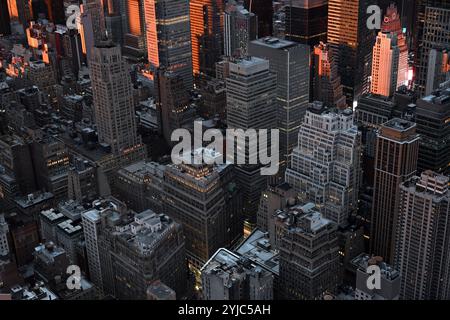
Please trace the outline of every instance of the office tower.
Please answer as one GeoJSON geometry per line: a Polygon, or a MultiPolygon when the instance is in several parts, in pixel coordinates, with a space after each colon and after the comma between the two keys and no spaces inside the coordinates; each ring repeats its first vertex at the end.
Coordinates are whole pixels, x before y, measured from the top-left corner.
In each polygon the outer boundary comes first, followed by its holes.
{"type": "Polygon", "coordinates": [[[417,101],[416,113],[417,133],[421,135],[418,160],[418,171],[432,170],[445,175],[450,175],[450,89],[441,89],[436,91],[432,94],[417,101]]]}
{"type": "Polygon", "coordinates": [[[200,88],[200,93],[203,99],[203,103],[199,107],[200,115],[207,119],[216,116],[223,122],[226,118],[226,89],[224,81],[216,78],[214,78],[208,81],[207,81],[205,85],[200,88]]]}
{"type": "Polygon", "coordinates": [[[294,189],[290,187],[289,183],[282,183],[278,185],[271,185],[268,189],[263,191],[262,194],[257,215],[257,228],[262,231],[265,232],[273,233],[274,228],[273,219],[274,214],[278,210],[284,210],[286,207],[294,205],[296,201],[296,193],[294,189]]]}
{"type": "Polygon", "coordinates": [[[341,79],[338,73],[338,67],[335,62],[330,49],[328,45],[321,42],[318,45],[314,46],[314,50],[312,56],[312,93],[313,101],[320,101],[327,105],[336,107],[342,109],[346,107],[346,99],[343,93],[343,87],[341,83],[341,79]]]}
{"type": "Polygon", "coordinates": [[[162,133],[168,145],[172,145],[176,142],[171,142],[171,136],[173,131],[184,126],[190,126],[192,127],[195,116],[195,112],[191,106],[189,93],[185,89],[186,87],[183,78],[180,74],[171,71],[159,70],[157,74],[156,81],[157,109],[160,114],[162,130],[162,133]]]}
{"type": "Polygon", "coordinates": [[[431,95],[435,89],[438,89],[441,84],[449,80],[450,80],[450,45],[448,49],[444,48],[434,48],[430,50],[427,71],[427,77],[425,91],[425,96],[431,95]]]}
{"type": "MultiPolygon", "coordinates": [[[[226,80],[227,94],[227,123],[229,129],[240,129],[244,130],[253,129],[257,130],[262,129],[270,130],[277,127],[277,119],[276,90],[277,88],[276,75],[269,70],[269,61],[255,57],[249,57],[249,58],[237,60],[229,63],[229,76],[226,80]]],[[[249,165],[248,159],[252,157],[247,143],[245,149],[246,165],[240,165],[236,167],[236,175],[237,181],[240,186],[243,195],[245,219],[251,224],[255,224],[259,201],[262,191],[267,187],[267,177],[260,174],[261,165],[249,165]]],[[[268,141],[268,146],[275,142],[268,141]]]]}
{"type": "Polygon", "coordinates": [[[366,11],[370,4],[368,0],[329,0],[327,41],[338,66],[338,72],[342,82],[349,107],[355,105],[360,95],[369,91],[369,80],[372,54],[371,50],[375,40],[375,36],[373,31],[367,28],[367,15],[366,11]]]}
{"type": "Polygon", "coordinates": [[[308,45],[312,48],[313,47],[321,42],[326,42],[327,36],[328,0],[288,0],[285,9],[285,34],[287,39],[296,42],[308,45]]]}
{"type": "Polygon", "coordinates": [[[384,262],[382,257],[374,256],[370,257],[369,255],[363,253],[352,260],[352,264],[356,267],[356,277],[355,300],[399,300],[401,277],[399,271],[392,266],[384,262]],[[367,272],[368,268],[372,266],[378,266],[381,272],[380,277],[380,288],[369,289],[367,285],[369,278],[371,274],[367,272]]]}
{"type": "Polygon", "coordinates": [[[401,17],[402,19],[403,14],[400,14],[395,4],[391,3],[389,7],[387,7],[382,23],[381,28],[381,32],[386,33],[394,33],[397,38],[397,45],[399,49],[398,68],[398,77],[396,83],[396,89],[403,85],[408,85],[408,46],[407,42],[406,35],[403,31],[401,17]]]}
{"type": "Polygon", "coordinates": [[[51,192],[57,200],[61,200],[67,197],[67,193],[68,187],[67,183],[68,171],[70,166],[69,161],[69,156],[67,148],[64,143],[53,136],[45,134],[40,138],[37,138],[32,145],[32,156],[35,175],[37,185],[39,190],[45,190],[51,192]]]}
{"type": "Polygon", "coordinates": [[[89,16],[90,23],[92,24],[93,35],[94,41],[94,45],[99,45],[101,41],[104,41],[106,36],[106,28],[104,12],[102,2],[102,0],[86,0],[83,4],[83,9],[81,10],[89,16]]]}
{"type": "Polygon", "coordinates": [[[148,60],[152,68],[165,67],[167,70],[177,72],[182,78],[186,89],[191,89],[193,84],[192,67],[191,36],[190,26],[189,3],[187,0],[145,0],[144,5],[145,23],[146,41],[148,52],[148,60]]]}
{"type": "Polygon", "coordinates": [[[224,14],[224,52],[225,56],[239,56],[244,57],[248,55],[248,47],[250,42],[258,38],[258,21],[256,15],[246,10],[242,5],[231,2],[233,3],[227,5],[224,14]]]}
{"type": "Polygon", "coordinates": [[[246,258],[244,258],[226,249],[219,249],[202,268],[201,272],[204,300],[273,300],[273,286],[274,278],[271,272],[268,271],[246,258]]]}
{"type": "Polygon", "coordinates": [[[420,48],[424,32],[424,29],[426,10],[427,7],[432,7],[444,9],[450,9],[450,3],[446,0],[418,0],[410,7],[414,7],[414,14],[412,28],[409,37],[412,42],[412,48],[414,52],[415,60],[416,65],[420,60],[420,48]]]}
{"type": "Polygon", "coordinates": [[[143,0],[125,0],[126,9],[124,10],[126,13],[127,20],[128,25],[126,30],[131,34],[137,36],[143,36],[145,28],[144,15],[144,11],[142,10],[143,6],[143,0]]]}
{"type": "Polygon", "coordinates": [[[2,18],[0,21],[0,35],[1,35],[5,36],[10,34],[11,33],[10,20],[10,15],[8,7],[8,0],[0,0],[0,15],[2,18]]]}
{"type": "Polygon", "coordinates": [[[215,63],[218,62],[223,51],[223,22],[222,18],[224,7],[223,0],[191,0],[189,5],[190,7],[190,23],[191,31],[192,53],[192,64],[194,76],[205,75],[211,77],[215,77],[215,63]]]}
{"type": "Polygon", "coordinates": [[[57,243],[57,235],[56,231],[59,224],[63,222],[68,219],[56,208],[49,208],[51,209],[41,211],[39,215],[40,233],[42,241],[51,241],[57,243]]]}
{"type": "Polygon", "coordinates": [[[416,124],[406,120],[395,118],[383,124],[377,134],[375,168],[371,224],[370,247],[370,252],[374,254],[382,256],[388,263],[392,263],[393,243],[397,227],[397,220],[400,195],[400,187],[401,183],[411,178],[416,173],[419,144],[420,137],[416,134],[416,124]]]}
{"type": "Polygon", "coordinates": [[[275,222],[279,239],[280,263],[280,291],[282,299],[291,300],[314,300],[322,298],[324,292],[334,292],[341,281],[338,240],[336,224],[324,217],[314,209],[314,204],[309,203],[308,205],[292,207],[278,215],[275,222]]]}
{"type": "Polygon", "coordinates": [[[20,194],[25,195],[37,190],[33,168],[31,165],[31,160],[30,143],[18,136],[14,135],[4,135],[0,137],[0,165],[2,169],[0,177],[0,187],[3,199],[10,201],[16,196],[20,194]]]}
{"type": "Polygon", "coordinates": [[[430,57],[430,50],[438,46],[444,46],[442,47],[450,46],[450,30],[447,28],[450,23],[450,5],[447,9],[443,9],[443,7],[427,7],[425,11],[422,39],[418,50],[416,80],[416,88],[421,96],[425,95],[426,91],[426,87],[428,64],[430,57]]]}
{"type": "Polygon", "coordinates": [[[12,245],[16,260],[17,265],[19,268],[33,261],[33,255],[34,249],[39,243],[39,236],[37,223],[33,221],[27,222],[21,221],[20,219],[16,219],[15,221],[10,224],[10,232],[12,241],[12,245]]]}
{"type": "Polygon", "coordinates": [[[373,47],[372,68],[371,91],[372,93],[382,95],[388,97],[392,96],[397,87],[399,59],[400,51],[397,42],[397,35],[394,33],[387,33],[379,32],[377,37],[375,46],[373,47]]]}
{"type": "Polygon", "coordinates": [[[96,172],[94,164],[86,160],[79,158],[74,158],[71,166],[68,172],[68,199],[73,200],[81,204],[90,203],[98,197],[97,178],[96,172]]]}
{"type": "Polygon", "coordinates": [[[24,28],[28,27],[28,21],[33,20],[31,8],[31,1],[27,0],[7,0],[8,2],[9,11],[11,20],[16,21],[23,25],[24,28]]]}
{"type": "Polygon", "coordinates": [[[34,259],[33,264],[36,277],[48,285],[54,290],[58,290],[63,289],[66,285],[66,281],[69,275],[66,272],[69,265],[69,260],[67,257],[66,252],[63,248],[50,241],[44,244],[38,245],[34,250],[34,259]]]}
{"type": "Polygon", "coordinates": [[[181,298],[186,292],[187,279],[185,241],[181,225],[175,222],[165,214],[156,214],[150,209],[130,217],[113,215],[106,216],[101,224],[102,228],[99,237],[99,249],[101,253],[101,266],[104,283],[108,293],[119,299],[128,299],[146,300],[149,283],[156,280],[161,280],[176,292],[177,296],[181,298]]]}
{"type": "Polygon", "coordinates": [[[261,38],[273,35],[273,17],[274,13],[273,4],[273,0],[244,0],[244,7],[250,12],[255,14],[258,18],[258,38],[261,38]]]}
{"type": "Polygon", "coordinates": [[[133,100],[132,85],[128,68],[121,55],[120,48],[106,42],[93,48],[92,57],[90,64],[90,77],[92,82],[93,100],[95,111],[96,123],[98,131],[99,142],[106,144],[110,147],[113,154],[120,155],[129,152],[141,143],[140,138],[136,131],[135,114],[133,100]]]}
{"type": "Polygon", "coordinates": [[[450,192],[448,188],[449,177],[429,171],[424,171],[421,176],[412,178],[401,185],[398,217],[395,241],[394,263],[402,275],[400,294],[400,299],[411,300],[448,300],[450,296],[449,278],[450,274],[450,262],[448,256],[449,245],[450,241],[449,236],[450,192]]]}
{"type": "Polygon", "coordinates": [[[315,203],[325,217],[340,226],[347,226],[348,218],[356,212],[361,171],[360,167],[361,137],[354,122],[353,114],[350,109],[338,110],[328,108],[320,102],[314,102],[308,110],[299,132],[298,141],[298,146],[294,149],[290,166],[286,172],[286,180],[300,195],[301,200],[305,202],[311,201],[315,203]]]}
{"type": "MultiPolygon", "coordinates": [[[[241,239],[243,230],[242,219],[242,204],[239,193],[234,193],[232,199],[228,198],[228,189],[234,187],[234,173],[232,165],[192,165],[183,164],[179,165],[168,165],[165,170],[164,193],[164,212],[183,226],[186,242],[186,250],[190,269],[199,277],[199,270],[218,249],[230,247],[241,239]]],[[[213,159],[217,156],[223,156],[210,149],[200,149],[193,152],[203,152],[213,159]]],[[[193,155],[185,153],[184,157],[193,157],[193,155]]]]}
{"type": "Polygon", "coordinates": [[[141,212],[148,208],[156,212],[163,212],[162,203],[163,202],[164,182],[164,176],[165,166],[154,162],[141,161],[119,169],[117,173],[117,177],[114,182],[113,192],[118,198],[123,200],[127,205],[130,208],[137,212],[141,212]]]}
{"type": "Polygon", "coordinates": [[[249,51],[250,55],[268,60],[271,72],[277,76],[276,94],[277,104],[277,127],[280,131],[280,156],[281,168],[280,173],[282,176],[287,165],[288,159],[297,141],[299,129],[309,103],[309,46],[298,44],[294,42],[273,38],[265,38],[251,42],[249,51]]]}
{"type": "Polygon", "coordinates": [[[94,32],[94,28],[90,13],[82,6],[81,9],[81,13],[76,19],[77,28],[79,31],[81,40],[82,52],[86,57],[86,61],[89,62],[91,59],[91,52],[95,44],[94,32]]]}

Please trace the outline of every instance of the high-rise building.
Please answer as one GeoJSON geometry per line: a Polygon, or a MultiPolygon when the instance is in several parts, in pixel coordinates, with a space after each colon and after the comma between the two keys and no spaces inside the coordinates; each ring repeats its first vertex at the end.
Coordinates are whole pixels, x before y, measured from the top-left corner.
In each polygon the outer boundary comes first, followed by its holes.
{"type": "Polygon", "coordinates": [[[191,89],[193,84],[192,67],[191,36],[190,27],[189,0],[144,0],[144,7],[146,42],[148,54],[148,60],[155,72],[157,67],[163,67],[170,71],[178,73],[182,77],[186,89],[191,89]]]}
{"type": "Polygon", "coordinates": [[[74,158],[71,166],[68,172],[68,199],[76,201],[81,204],[88,203],[92,203],[98,196],[97,176],[94,164],[86,160],[78,158],[74,158]]]}
{"type": "Polygon", "coordinates": [[[298,135],[298,146],[294,149],[290,166],[286,172],[286,180],[299,194],[301,200],[305,202],[314,202],[325,217],[340,226],[347,226],[349,217],[357,211],[358,191],[361,173],[360,168],[361,138],[354,121],[351,109],[337,110],[328,108],[320,102],[314,102],[308,110],[298,135]]]}
{"type": "Polygon", "coordinates": [[[185,90],[186,86],[181,75],[172,71],[159,70],[157,74],[156,81],[157,109],[160,114],[162,133],[168,145],[175,144],[171,140],[172,132],[177,129],[186,126],[192,127],[195,116],[195,111],[191,106],[189,93],[185,90]]]}
{"type": "Polygon", "coordinates": [[[389,263],[392,261],[393,245],[397,223],[398,210],[400,197],[400,187],[401,183],[411,178],[416,173],[419,144],[420,137],[416,134],[416,124],[406,120],[395,118],[383,124],[377,134],[373,199],[371,223],[370,248],[370,253],[382,256],[389,263]]]}
{"type": "Polygon", "coordinates": [[[261,38],[273,35],[273,14],[274,16],[273,0],[244,0],[244,7],[250,12],[255,14],[258,18],[258,37],[261,38]]]}
{"type": "Polygon", "coordinates": [[[426,7],[424,18],[423,31],[420,46],[418,50],[416,79],[416,88],[421,96],[425,95],[427,78],[428,64],[430,57],[430,51],[437,46],[441,46],[445,47],[450,46],[450,31],[447,26],[450,25],[450,4],[447,4],[448,8],[444,10],[444,6],[440,7],[426,7]]]}
{"type": "Polygon", "coordinates": [[[285,34],[287,39],[296,42],[308,45],[312,48],[313,47],[321,42],[326,42],[327,36],[328,0],[288,0],[285,9],[285,34]]]}
{"type": "Polygon", "coordinates": [[[340,271],[338,237],[336,224],[322,216],[323,215],[314,209],[314,204],[309,203],[303,206],[299,205],[282,212],[276,218],[277,234],[279,238],[280,264],[280,291],[282,299],[293,300],[312,300],[321,299],[326,292],[333,293],[342,280],[340,271]]]}
{"type": "Polygon", "coordinates": [[[113,212],[105,216],[100,213],[101,222],[98,243],[100,254],[101,269],[105,292],[119,299],[131,299],[146,300],[148,284],[159,279],[175,291],[178,297],[183,297],[186,292],[187,279],[186,264],[185,239],[180,225],[164,214],[156,214],[151,210],[147,210],[138,214],[127,216],[121,216],[113,212]]]}
{"type": "Polygon", "coordinates": [[[8,237],[9,229],[8,225],[5,220],[4,214],[0,214],[0,258],[2,258],[8,255],[10,251],[9,248],[9,244],[8,237]]]}
{"type": "MultiPolygon", "coordinates": [[[[83,4],[83,12],[88,15],[92,26],[94,42],[94,45],[98,45],[101,41],[105,40],[106,34],[106,28],[104,12],[102,2],[103,4],[103,0],[85,0],[83,4]]],[[[57,0],[52,0],[55,1],[57,0]]]]}
{"type": "MultiPolygon", "coordinates": [[[[165,172],[164,195],[164,212],[183,226],[186,239],[186,250],[190,268],[199,276],[199,270],[212,256],[219,248],[228,248],[241,239],[243,230],[242,209],[241,195],[237,192],[233,192],[232,197],[228,197],[229,189],[236,191],[234,170],[231,165],[192,165],[182,164],[180,165],[168,165],[165,172]]],[[[207,149],[200,149],[191,154],[181,155],[189,160],[197,152],[207,153],[211,159],[222,156],[214,151],[207,149]]]]}
{"type": "MultiPolygon", "coordinates": [[[[229,129],[240,129],[244,130],[253,129],[257,130],[262,129],[270,130],[277,127],[277,119],[276,92],[277,86],[275,73],[270,72],[269,61],[255,57],[249,57],[247,58],[234,61],[229,64],[230,72],[229,76],[226,80],[227,94],[227,123],[229,129]]],[[[267,177],[260,174],[261,165],[250,165],[248,159],[254,155],[249,155],[250,151],[247,143],[246,146],[237,146],[245,149],[246,165],[240,165],[236,167],[236,176],[238,184],[240,185],[244,203],[244,212],[246,220],[251,224],[255,224],[261,192],[267,187],[267,177]]],[[[273,142],[269,141],[268,146],[273,142]]]]}
{"type": "Polygon", "coordinates": [[[382,257],[376,256],[372,257],[363,253],[353,259],[351,262],[356,268],[355,300],[399,300],[401,277],[399,271],[392,266],[384,262],[382,257]],[[368,268],[372,266],[378,266],[380,269],[380,287],[371,289],[367,286],[371,273],[368,273],[368,268]]]}
{"type": "Polygon", "coordinates": [[[396,89],[397,85],[399,58],[400,51],[397,43],[398,39],[396,33],[387,33],[379,32],[378,36],[377,36],[375,45],[373,49],[372,66],[371,91],[372,93],[382,95],[388,97],[392,96],[396,89]]]}
{"type": "Polygon", "coordinates": [[[309,99],[309,55],[310,51],[308,46],[289,41],[276,38],[263,38],[250,43],[249,51],[250,55],[268,60],[271,72],[277,76],[276,94],[277,106],[277,127],[280,131],[280,158],[281,166],[280,175],[283,175],[288,162],[289,156],[296,144],[301,123],[308,107],[309,99]]]}
{"type": "Polygon", "coordinates": [[[407,300],[446,300],[450,298],[450,260],[448,254],[450,247],[450,224],[448,219],[450,212],[450,192],[448,188],[449,180],[448,176],[439,175],[431,171],[424,171],[420,177],[415,177],[403,183],[400,188],[400,195],[398,219],[396,225],[394,263],[402,275],[400,290],[400,298],[407,300]]]}
{"type": "Polygon", "coordinates": [[[131,34],[137,36],[143,36],[145,29],[145,21],[144,17],[143,4],[144,0],[127,0],[125,2],[126,6],[125,10],[127,19],[126,20],[128,24],[126,30],[131,34]]]}
{"type": "Polygon", "coordinates": [[[22,24],[24,29],[28,27],[28,22],[32,20],[33,20],[31,8],[31,1],[27,0],[7,0],[9,9],[10,17],[12,21],[17,21],[21,24],[22,24]]]}
{"type": "Polygon", "coordinates": [[[372,53],[371,49],[375,40],[375,36],[372,30],[368,29],[366,24],[367,20],[367,9],[371,3],[367,0],[329,0],[328,19],[327,42],[330,46],[334,58],[338,66],[338,72],[342,82],[348,105],[353,107],[360,95],[369,91],[369,83],[372,53]]]}
{"type": "Polygon", "coordinates": [[[201,274],[204,299],[207,300],[273,300],[273,285],[274,279],[273,274],[248,259],[242,257],[226,249],[219,249],[201,269],[201,274]]]}
{"type": "Polygon", "coordinates": [[[105,18],[106,29],[108,38],[109,39],[114,43],[118,44],[122,44],[124,36],[122,26],[122,18],[121,16],[117,14],[112,13],[106,15],[105,18]]]}
{"type": "Polygon", "coordinates": [[[227,5],[224,14],[224,54],[229,57],[233,56],[244,57],[248,55],[248,47],[250,42],[258,38],[258,22],[256,14],[251,13],[241,5],[232,2],[227,5]]]}
{"type": "Polygon", "coordinates": [[[122,57],[120,47],[116,46],[109,42],[105,42],[93,48],[92,57],[90,63],[90,76],[92,83],[93,100],[95,111],[96,124],[98,130],[99,142],[109,146],[113,154],[120,155],[128,153],[141,144],[140,138],[137,134],[133,98],[132,85],[128,68],[122,57]]]}
{"type": "Polygon", "coordinates": [[[290,185],[286,183],[282,183],[274,186],[270,185],[268,189],[263,191],[261,196],[260,203],[257,216],[257,225],[258,229],[264,232],[268,232],[273,234],[274,227],[273,220],[274,213],[278,210],[283,210],[287,207],[295,204],[296,193],[294,189],[290,187],[290,185]]]}
{"type": "MultiPolygon", "coordinates": [[[[408,84],[408,46],[407,42],[406,35],[403,31],[401,18],[405,15],[400,13],[394,3],[391,3],[389,7],[386,10],[382,23],[381,28],[381,32],[386,33],[394,33],[397,37],[397,45],[399,49],[398,68],[398,77],[396,83],[396,90],[401,86],[408,84]]],[[[405,6],[402,7],[406,10],[405,6]]]]}
{"type": "Polygon", "coordinates": [[[10,19],[10,15],[8,7],[8,0],[0,0],[0,16],[2,17],[0,21],[0,37],[1,35],[5,36],[10,34],[11,32],[10,19]]]}
{"type": "Polygon", "coordinates": [[[206,75],[211,77],[215,77],[215,64],[218,62],[223,51],[223,16],[224,4],[223,0],[191,0],[189,4],[190,8],[190,22],[191,30],[192,52],[192,62],[193,72],[195,76],[206,75]]]}
{"type": "Polygon", "coordinates": [[[446,175],[450,175],[450,88],[448,89],[441,89],[436,91],[432,94],[417,101],[416,113],[417,133],[421,135],[418,160],[418,168],[419,172],[430,170],[446,175]]]}
{"type": "Polygon", "coordinates": [[[434,48],[430,50],[427,71],[427,77],[425,91],[425,96],[432,95],[433,91],[439,88],[441,84],[445,82],[450,80],[450,45],[449,48],[434,48]]]}
{"type": "Polygon", "coordinates": [[[66,21],[65,16],[65,14],[64,1],[58,0],[45,0],[45,5],[47,9],[48,16],[47,17],[49,20],[55,24],[59,24],[64,25],[66,21]]]}
{"type": "Polygon", "coordinates": [[[47,134],[35,140],[32,146],[32,156],[35,175],[38,188],[39,189],[48,191],[52,193],[58,201],[66,198],[68,187],[67,183],[68,179],[68,172],[70,167],[68,150],[65,144],[53,136],[47,134]]]}
{"type": "Polygon", "coordinates": [[[128,207],[138,212],[142,212],[146,209],[150,209],[156,212],[163,212],[163,205],[164,177],[165,165],[153,162],[141,161],[119,169],[114,183],[113,194],[124,201],[128,207]]]}
{"type": "MultiPolygon", "coordinates": [[[[412,44],[411,48],[414,53],[415,60],[414,61],[416,65],[420,60],[420,47],[422,46],[422,42],[424,31],[424,29],[426,10],[427,7],[432,7],[446,9],[450,9],[450,3],[446,0],[417,0],[411,5],[408,3],[403,6],[408,5],[408,7],[413,7],[414,12],[411,31],[409,34],[409,40],[412,44]]],[[[416,78],[417,76],[417,70],[416,71],[416,78]]]]}
{"type": "Polygon", "coordinates": [[[341,79],[338,73],[338,67],[335,61],[328,45],[322,42],[314,47],[312,58],[312,93],[313,101],[320,101],[327,105],[336,107],[342,109],[346,107],[346,99],[343,93],[343,87],[341,83],[341,79]]]}

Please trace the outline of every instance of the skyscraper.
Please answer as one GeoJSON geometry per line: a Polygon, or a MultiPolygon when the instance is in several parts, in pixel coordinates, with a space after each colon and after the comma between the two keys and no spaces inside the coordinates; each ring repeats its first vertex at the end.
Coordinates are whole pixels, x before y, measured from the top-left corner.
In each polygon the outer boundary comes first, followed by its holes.
{"type": "Polygon", "coordinates": [[[310,203],[300,206],[292,207],[281,213],[276,217],[277,234],[280,238],[279,244],[280,258],[280,293],[282,299],[293,300],[312,300],[321,299],[325,292],[334,292],[341,281],[337,229],[337,225],[322,216],[323,215],[314,209],[314,204],[310,203]]]}
{"type": "Polygon", "coordinates": [[[340,110],[326,107],[323,103],[315,101],[310,107],[300,128],[298,139],[298,145],[293,151],[291,162],[286,172],[286,180],[298,193],[303,202],[313,201],[325,217],[340,226],[346,226],[350,216],[356,212],[357,208],[358,192],[361,173],[360,168],[361,137],[353,120],[353,114],[350,109],[340,110]]]}
{"type": "Polygon", "coordinates": [[[448,218],[450,213],[450,192],[448,188],[449,176],[439,175],[431,171],[426,171],[419,177],[415,177],[403,183],[400,188],[400,197],[398,218],[396,228],[394,262],[402,276],[400,291],[400,298],[407,300],[448,300],[450,296],[450,260],[448,254],[450,247],[450,223],[448,218]]]}
{"type": "Polygon", "coordinates": [[[186,127],[192,127],[195,116],[195,111],[191,106],[189,94],[185,89],[183,78],[177,73],[169,71],[159,70],[157,76],[157,82],[156,86],[157,90],[157,106],[161,119],[162,133],[168,145],[175,144],[171,140],[171,136],[173,131],[179,128],[186,127]]]}
{"type": "Polygon", "coordinates": [[[348,105],[353,107],[361,94],[368,92],[369,88],[369,81],[372,53],[371,49],[373,46],[375,38],[373,31],[368,29],[366,24],[367,20],[367,16],[366,11],[370,4],[368,0],[329,0],[327,42],[330,46],[334,58],[338,66],[338,72],[342,82],[348,105]]]}
{"type": "Polygon", "coordinates": [[[8,0],[0,0],[0,16],[2,17],[0,21],[0,35],[8,35],[11,33],[10,20],[10,15],[8,7],[8,0]]]}
{"type": "Polygon", "coordinates": [[[282,169],[279,174],[283,175],[290,155],[297,142],[299,129],[309,103],[309,47],[289,41],[276,38],[263,38],[250,43],[249,51],[250,55],[268,60],[271,72],[277,76],[277,91],[276,95],[277,101],[277,127],[280,131],[280,161],[282,169]]]}
{"type": "Polygon", "coordinates": [[[432,94],[417,101],[416,114],[417,131],[421,136],[418,160],[418,168],[419,172],[430,170],[446,175],[450,175],[450,88],[448,89],[441,89],[436,91],[432,94]]]}
{"type": "Polygon", "coordinates": [[[244,57],[248,55],[248,47],[250,42],[258,38],[258,31],[257,16],[254,14],[249,12],[241,5],[234,3],[227,4],[224,14],[224,52],[225,56],[240,56],[244,57]]]}
{"type": "MultiPolygon", "coordinates": [[[[277,127],[276,86],[276,75],[270,72],[269,61],[255,57],[249,57],[247,58],[234,61],[229,64],[230,72],[229,76],[226,80],[227,94],[227,123],[229,129],[240,129],[244,130],[251,129],[273,129],[277,127]]],[[[243,195],[245,218],[252,224],[256,223],[256,218],[261,192],[267,187],[267,177],[260,174],[261,165],[248,165],[248,160],[246,165],[240,165],[236,167],[237,180],[243,195]]],[[[246,161],[251,156],[248,144],[245,145],[246,161]]]]}
{"type": "Polygon", "coordinates": [[[419,146],[419,137],[416,133],[416,124],[399,118],[395,118],[383,124],[377,136],[376,148],[375,171],[373,193],[373,199],[371,223],[370,248],[370,253],[382,256],[389,264],[392,260],[395,232],[397,228],[397,220],[400,197],[400,184],[409,179],[416,173],[417,165],[417,158],[419,146]]]}
{"type": "Polygon", "coordinates": [[[273,289],[274,277],[270,272],[230,251],[223,249],[219,249],[209,261],[203,266],[201,271],[204,300],[273,300],[273,289]]]}
{"type": "Polygon", "coordinates": [[[346,99],[343,93],[343,88],[336,64],[331,52],[329,46],[321,42],[321,43],[315,46],[312,57],[312,93],[313,101],[320,101],[327,105],[336,107],[342,109],[346,107],[346,99]]]}
{"type": "Polygon", "coordinates": [[[45,0],[45,4],[47,8],[48,18],[49,20],[55,24],[65,24],[65,14],[64,1],[58,0],[45,0]]]}
{"type": "Polygon", "coordinates": [[[90,17],[91,22],[93,30],[94,44],[96,45],[100,44],[101,41],[105,40],[106,34],[106,27],[103,6],[102,7],[103,0],[86,0],[83,5],[83,12],[87,13],[90,17]]]}
{"type": "Polygon", "coordinates": [[[148,60],[154,72],[159,67],[165,67],[167,70],[176,72],[182,77],[186,89],[191,89],[193,84],[192,71],[191,37],[190,28],[189,4],[188,0],[145,0],[144,4],[145,24],[146,40],[148,55],[148,60]]]}
{"type": "Polygon", "coordinates": [[[402,16],[398,11],[396,6],[392,3],[386,10],[386,12],[382,21],[381,32],[386,33],[394,33],[397,38],[397,45],[399,49],[398,68],[398,77],[396,83],[396,89],[403,85],[407,85],[408,79],[408,46],[407,42],[406,35],[403,31],[401,17],[402,16]]]}
{"type": "Polygon", "coordinates": [[[430,50],[427,71],[427,77],[425,91],[425,95],[427,96],[433,93],[434,90],[439,88],[440,85],[450,79],[450,45],[449,48],[441,48],[437,47],[430,50]]]}
{"type": "Polygon", "coordinates": [[[195,76],[201,75],[215,76],[215,63],[218,62],[223,50],[223,25],[222,18],[224,7],[223,0],[190,0],[190,18],[191,30],[192,52],[192,60],[193,72],[195,76]]]}
{"type": "Polygon", "coordinates": [[[273,4],[273,0],[244,0],[244,5],[246,9],[250,12],[255,14],[258,18],[258,37],[261,38],[273,35],[273,17],[274,13],[273,4]]]}
{"type": "Polygon", "coordinates": [[[427,7],[425,11],[423,33],[418,53],[416,84],[420,97],[426,94],[426,88],[427,74],[430,50],[437,46],[450,46],[450,31],[448,27],[450,24],[450,6],[447,10],[440,7],[427,7]]]}
{"type": "Polygon", "coordinates": [[[90,63],[90,67],[93,97],[99,141],[109,146],[113,154],[120,155],[133,151],[131,150],[142,143],[137,133],[133,101],[132,86],[130,75],[127,65],[122,57],[120,47],[116,46],[109,42],[105,42],[93,48],[92,57],[90,63]]]}
{"type": "Polygon", "coordinates": [[[397,87],[399,59],[400,50],[397,44],[397,35],[394,33],[387,33],[379,32],[379,33],[376,39],[376,43],[373,49],[372,70],[371,93],[382,95],[388,97],[392,96],[397,87]]]}
{"type": "Polygon", "coordinates": [[[327,36],[328,0],[290,0],[285,7],[286,38],[296,42],[309,45],[311,48],[321,42],[326,42],[327,36]]]}
{"type": "MultiPolygon", "coordinates": [[[[164,182],[164,212],[183,226],[186,243],[186,250],[189,267],[199,279],[201,268],[213,255],[220,248],[228,248],[240,240],[243,231],[242,208],[241,195],[235,192],[231,198],[226,197],[230,190],[236,190],[234,168],[230,165],[210,165],[206,164],[194,165],[183,164],[177,165],[172,164],[166,167],[164,182]]],[[[212,150],[208,149],[197,149],[192,154],[188,153],[179,156],[192,163],[195,153],[201,152],[211,159],[223,156],[212,150]]]]}

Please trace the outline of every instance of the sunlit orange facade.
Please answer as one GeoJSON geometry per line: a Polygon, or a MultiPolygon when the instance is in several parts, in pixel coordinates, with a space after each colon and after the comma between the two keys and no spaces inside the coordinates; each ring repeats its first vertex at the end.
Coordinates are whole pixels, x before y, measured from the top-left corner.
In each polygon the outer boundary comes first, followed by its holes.
{"type": "Polygon", "coordinates": [[[140,0],[127,0],[128,15],[129,27],[130,33],[136,36],[138,36],[142,35],[141,23],[140,6],[140,0]]]}
{"type": "Polygon", "coordinates": [[[221,32],[223,29],[223,19],[219,18],[219,26],[217,26],[217,16],[222,17],[223,7],[224,7],[223,0],[190,0],[190,17],[191,31],[192,53],[192,57],[193,71],[194,75],[198,75],[200,73],[201,49],[201,38],[204,36],[212,36],[217,32],[221,32]]]}
{"type": "Polygon", "coordinates": [[[18,8],[17,9],[17,4],[16,0],[8,0],[8,5],[10,16],[10,17],[13,21],[14,19],[17,20],[19,19],[18,8]]]}
{"type": "Polygon", "coordinates": [[[151,65],[158,67],[160,66],[159,58],[158,37],[157,28],[156,9],[155,4],[155,0],[145,0],[144,10],[145,12],[146,29],[146,33],[148,53],[148,59],[151,65]]]}

